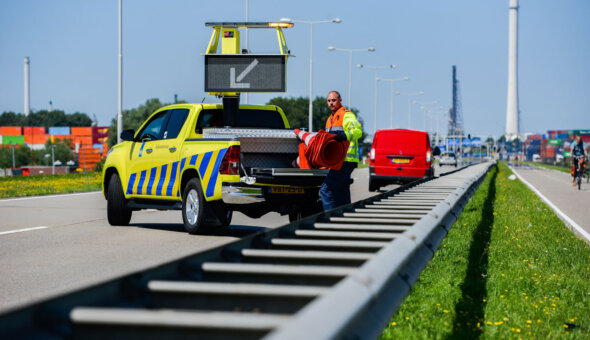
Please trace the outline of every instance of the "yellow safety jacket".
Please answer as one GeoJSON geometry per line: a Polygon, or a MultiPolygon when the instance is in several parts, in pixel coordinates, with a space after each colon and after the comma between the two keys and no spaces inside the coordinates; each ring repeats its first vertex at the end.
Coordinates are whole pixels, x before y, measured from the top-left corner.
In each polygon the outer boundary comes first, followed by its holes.
{"type": "Polygon", "coordinates": [[[356,118],[355,114],[353,112],[349,111],[342,105],[337,111],[332,113],[327,119],[325,128],[327,132],[331,132],[332,133],[340,131],[345,133],[347,139],[350,143],[345,159],[346,162],[359,162],[358,140],[362,135],[362,127],[356,118]]]}

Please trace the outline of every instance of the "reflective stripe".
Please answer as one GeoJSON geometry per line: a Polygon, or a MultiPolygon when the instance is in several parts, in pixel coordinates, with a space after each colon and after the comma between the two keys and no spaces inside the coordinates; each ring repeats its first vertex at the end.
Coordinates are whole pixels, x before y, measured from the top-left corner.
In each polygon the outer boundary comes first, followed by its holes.
{"type": "Polygon", "coordinates": [[[176,178],[176,174],[179,162],[177,161],[178,162],[173,162],[171,168],[171,173],[168,184],[166,194],[166,196],[172,196],[172,192],[175,182],[176,178]]]}
{"type": "Polygon", "coordinates": [[[216,183],[219,172],[219,168],[222,160],[227,150],[227,148],[219,150],[212,173],[207,185],[206,194],[207,197],[213,196],[216,183]]]}
{"type": "MultiPolygon", "coordinates": [[[[181,161],[179,173],[179,177],[182,176],[182,172],[184,168],[187,158],[183,158],[181,161]]],[[[180,184],[177,190],[177,196],[180,196],[180,184]]]]}
{"type": "Polygon", "coordinates": [[[344,131],[344,130],[343,126],[333,126],[328,129],[328,132],[340,131],[344,131]]]}
{"type": "Polygon", "coordinates": [[[192,156],[189,164],[194,166],[196,163],[197,157],[198,159],[198,154],[196,154],[192,156]]]}
{"type": "Polygon", "coordinates": [[[142,194],[143,185],[145,180],[146,174],[146,170],[142,170],[144,171],[141,171],[139,180],[137,188],[137,194],[142,194]]]}
{"type": "Polygon", "coordinates": [[[206,172],[208,166],[213,152],[210,151],[210,152],[205,153],[199,167],[199,174],[201,178],[201,180],[205,180],[204,179],[206,172]]]}
{"type": "Polygon", "coordinates": [[[146,189],[146,194],[148,195],[152,195],[153,184],[156,176],[157,167],[152,167],[150,173],[150,177],[147,188],[146,189]]]}
{"type": "Polygon", "coordinates": [[[139,153],[139,156],[137,157],[142,157],[142,152],[144,148],[145,142],[146,141],[142,142],[139,153]]]}
{"type": "Polygon", "coordinates": [[[164,183],[164,182],[166,179],[167,168],[167,164],[165,164],[161,166],[161,170],[159,180],[156,189],[156,194],[157,196],[161,196],[162,194],[162,190],[164,183]]]}
{"type": "Polygon", "coordinates": [[[133,173],[132,175],[131,173],[128,184],[127,193],[129,195],[133,193],[133,188],[135,181],[136,177],[136,173],[133,173]]]}

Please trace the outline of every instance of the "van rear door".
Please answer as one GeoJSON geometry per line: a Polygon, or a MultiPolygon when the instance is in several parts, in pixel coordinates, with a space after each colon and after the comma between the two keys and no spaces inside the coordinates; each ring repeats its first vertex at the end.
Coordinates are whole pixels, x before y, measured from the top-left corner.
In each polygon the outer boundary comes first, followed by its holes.
{"type": "Polygon", "coordinates": [[[409,177],[424,177],[427,166],[426,161],[426,154],[429,144],[427,134],[416,131],[401,131],[381,131],[378,136],[375,147],[375,174],[384,176],[409,177]]]}

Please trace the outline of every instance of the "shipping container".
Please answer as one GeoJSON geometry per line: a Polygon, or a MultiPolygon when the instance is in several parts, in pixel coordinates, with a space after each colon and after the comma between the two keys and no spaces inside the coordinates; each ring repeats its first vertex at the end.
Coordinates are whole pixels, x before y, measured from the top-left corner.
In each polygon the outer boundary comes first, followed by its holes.
{"type": "Polygon", "coordinates": [[[30,127],[28,126],[23,128],[23,135],[33,135],[46,134],[46,130],[45,127],[30,127]]]}
{"type": "Polygon", "coordinates": [[[552,145],[547,145],[545,148],[545,154],[543,158],[548,159],[555,159],[556,153],[556,147],[552,145]]]}
{"type": "Polygon", "coordinates": [[[80,146],[78,147],[90,146],[93,144],[92,141],[92,136],[86,136],[76,135],[72,135],[72,140],[74,144],[80,146]]]}
{"type": "Polygon", "coordinates": [[[566,133],[558,133],[556,137],[556,138],[561,139],[568,139],[569,137],[570,136],[566,133]]]}
{"type": "Polygon", "coordinates": [[[108,140],[109,127],[93,127],[92,129],[93,144],[106,143],[108,140]]]}
{"type": "Polygon", "coordinates": [[[47,134],[34,134],[30,135],[26,134],[24,136],[24,140],[26,144],[40,144],[44,145],[49,139],[50,136],[47,134]]]}
{"type": "Polygon", "coordinates": [[[49,127],[48,129],[48,133],[55,136],[57,135],[64,136],[68,136],[71,134],[70,131],[70,127],[54,126],[56,127],[49,127]]]}
{"type": "Polygon", "coordinates": [[[2,144],[5,145],[23,145],[25,142],[25,137],[23,136],[7,135],[3,135],[2,138],[2,144]]]}
{"type": "Polygon", "coordinates": [[[76,136],[92,136],[92,127],[71,127],[71,135],[76,136]]]}
{"type": "Polygon", "coordinates": [[[19,126],[4,126],[0,127],[0,135],[7,136],[21,136],[22,134],[22,128],[19,126]]]}

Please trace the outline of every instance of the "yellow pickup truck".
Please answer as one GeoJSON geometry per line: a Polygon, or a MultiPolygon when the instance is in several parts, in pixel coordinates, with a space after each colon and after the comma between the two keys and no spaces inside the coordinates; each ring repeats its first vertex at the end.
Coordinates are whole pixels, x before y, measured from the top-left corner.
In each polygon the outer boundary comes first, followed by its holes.
{"type": "Polygon", "coordinates": [[[121,133],[122,143],[115,145],[109,153],[104,165],[102,186],[107,205],[108,222],[112,225],[128,225],[133,211],[142,209],[181,210],[185,228],[191,235],[215,226],[227,226],[231,222],[233,211],[239,211],[251,217],[256,218],[273,211],[289,215],[291,221],[322,210],[318,192],[328,170],[300,169],[291,167],[291,163],[297,156],[299,142],[290,127],[283,111],[277,106],[238,105],[229,116],[221,104],[175,104],[158,109],[142,125],[138,131],[126,130],[121,133]]]}

